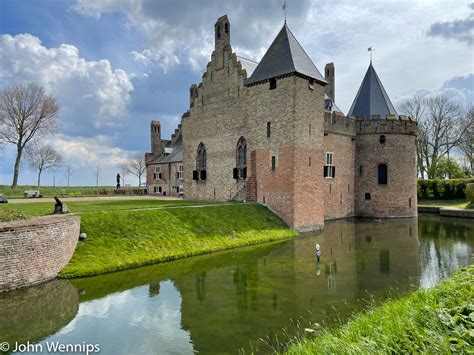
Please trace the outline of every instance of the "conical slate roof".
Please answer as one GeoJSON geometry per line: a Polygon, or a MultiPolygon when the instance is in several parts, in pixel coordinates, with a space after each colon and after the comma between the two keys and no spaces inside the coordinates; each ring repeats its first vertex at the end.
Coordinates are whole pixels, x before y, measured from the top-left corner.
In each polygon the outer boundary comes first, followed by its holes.
{"type": "Polygon", "coordinates": [[[357,94],[349,111],[349,115],[356,116],[363,116],[367,119],[370,119],[371,115],[380,115],[382,119],[389,114],[398,116],[396,111],[389,98],[371,62],[367,71],[357,94]]]}
{"type": "Polygon", "coordinates": [[[314,79],[323,84],[327,84],[327,82],[315,66],[309,57],[289,29],[285,22],[285,24],[273,42],[252,74],[244,84],[249,85],[268,80],[268,79],[291,73],[298,73],[314,79]]]}

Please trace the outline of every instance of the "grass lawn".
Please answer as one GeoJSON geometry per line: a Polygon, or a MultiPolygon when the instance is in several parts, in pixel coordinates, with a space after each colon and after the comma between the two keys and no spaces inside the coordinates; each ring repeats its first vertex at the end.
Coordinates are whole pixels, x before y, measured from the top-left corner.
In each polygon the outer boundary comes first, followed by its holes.
{"type": "Polygon", "coordinates": [[[398,353],[421,353],[444,354],[455,352],[470,353],[474,352],[474,265],[470,265],[454,274],[450,279],[429,290],[419,290],[410,295],[394,301],[390,301],[365,313],[356,316],[344,326],[338,328],[326,330],[311,338],[294,340],[288,352],[290,354],[353,354],[398,353]]]}
{"type": "MultiPolygon", "coordinates": [[[[29,190],[40,190],[44,197],[52,197],[56,196],[61,197],[72,197],[95,196],[99,194],[106,194],[110,196],[115,188],[114,186],[101,186],[97,187],[93,186],[73,186],[69,187],[63,186],[43,186],[39,188],[37,186],[29,185],[23,185],[13,189],[7,185],[0,185],[0,194],[8,198],[23,198],[24,191],[29,190]]],[[[139,189],[138,187],[125,187],[126,190],[139,189]]]]}
{"type": "MultiPolygon", "coordinates": [[[[80,213],[78,214],[101,212],[108,212],[120,210],[128,210],[152,208],[164,208],[176,206],[188,206],[195,205],[210,204],[210,202],[202,201],[178,200],[168,200],[150,199],[148,200],[102,200],[92,201],[70,202],[64,202],[72,213],[80,213]]],[[[54,209],[54,202],[19,203],[11,202],[9,204],[0,204],[0,210],[13,210],[21,212],[28,217],[33,217],[51,214],[54,209]]]]}
{"type": "Polygon", "coordinates": [[[417,205],[426,206],[435,206],[452,207],[464,209],[474,209],[474,204],[470,204],[470,202],[466,200],[419,200],[417,205]]]}
{"type": "Polygon", "coordinates": [[[60,276],[67,277],[85,276],[131,268],[143,265],[242,246],[294,237],[298,234],[291,230],[275,215],[263,206],[236,204],[234,205],[220,205],[198,208],[187,207],[156,210],[124,211],[120,210],[81,214],[81,231],[87,233],[87,241],[79,242],[71,262],[61,271],[60,276]]]}

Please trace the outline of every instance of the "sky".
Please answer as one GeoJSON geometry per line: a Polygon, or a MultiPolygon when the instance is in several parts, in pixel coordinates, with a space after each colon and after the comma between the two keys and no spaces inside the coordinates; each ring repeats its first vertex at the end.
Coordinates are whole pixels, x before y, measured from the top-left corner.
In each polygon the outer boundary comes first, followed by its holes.
{"type": "MultiPolygon", "coordinates": [[[[161,120],[163,136],[167,140],[189,106],[189,87],[194,83],[199,83],[213,49],[214,22],[219,17],[227,13],[231,26],[231,46],[238,55],[259,61],[283,25],[282,0],[199,0],[0,0],[0,89],[16,83],[37,82],[44,86],[48,94],[57,98],[61,108],[58,118],[61,128],[57,135],[47,137],[46,141],[62,153],[65,163],[73,168],[72,185],[95,185],[95,166],[102,165],[101,185],[113,185],[119,164],[132,155],[150,151],[150,120],[161,120]]],[[[426,95],[444,94],[463,105],[474,104],[474,1],[457,0],[288,0],[287,19],[289,27],[321,72],[327,62],[334,62],[336,70],[336,104],[347,114],[369,64],[368,47],[374,47],[373,64],[387,92],[395,106],[413,94],[426,95]]],[[[15,152],[12,146],[7,146],[0,154],[0,184],[11,184],[15,152]]],[[[63,169],[43,174],[42,182],[47,185],[67,183],[63,169]]],[[[19,184],[35,183],[35,173],[24,160],[19,184]]],[[[125,176],[125,183],[137,184],[136,178],[125,176]]]]}

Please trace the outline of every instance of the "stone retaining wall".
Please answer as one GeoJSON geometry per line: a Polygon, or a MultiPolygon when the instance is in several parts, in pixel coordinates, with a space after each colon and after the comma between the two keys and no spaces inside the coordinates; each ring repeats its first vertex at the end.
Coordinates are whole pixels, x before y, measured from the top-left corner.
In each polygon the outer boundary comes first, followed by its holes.
{"type": "Polygon", "coordinates": [[[0,222],[0,292],[33,285],[55,278],[60,270],[69,262],[76,247],[80,230],[80,216],[72,214],[65,215],[54,215],[10,222],[0,222]]]}
{"type": "Polygon", "coordinates": [[[425,213],[431,213],[440,214],[441,216],[445,216],[463,218],[474,218],[474,210],[470,209],[463,209],[446,207],[436,206],[418,206],[418,212],[425,213]]]}

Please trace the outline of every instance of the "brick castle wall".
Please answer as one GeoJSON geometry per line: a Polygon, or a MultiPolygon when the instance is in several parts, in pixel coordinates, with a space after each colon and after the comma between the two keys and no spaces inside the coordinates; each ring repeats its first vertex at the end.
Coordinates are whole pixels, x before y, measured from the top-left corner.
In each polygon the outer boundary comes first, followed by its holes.
{"type": "Polygon", "coordinates": [[[355,169],[355,212],[357,216],[376,217],[405,217],[417,215],[416,156],[415,142],[416,136],[416,123],[401,116],[401,120],[381,119],[374,119],[356,122],[357,133],[355,169]],[[388,180],[386,185],[378,183],[378,164],[387,164],[388,180]],[[381,143],[379,138],[385,135],[385,143],[381,143]],[[370,199],[365,198],[366,193],[370,193],[370,199]]]}
{"type": "Polygon", "coordinates": [[[80,231],[80,216],[72,214],[65,215],[54,215],[10,222],[0,222],[0,292],[33,285],[55,278],[60,270],[69,262],[76,247],[80,231]]]}

